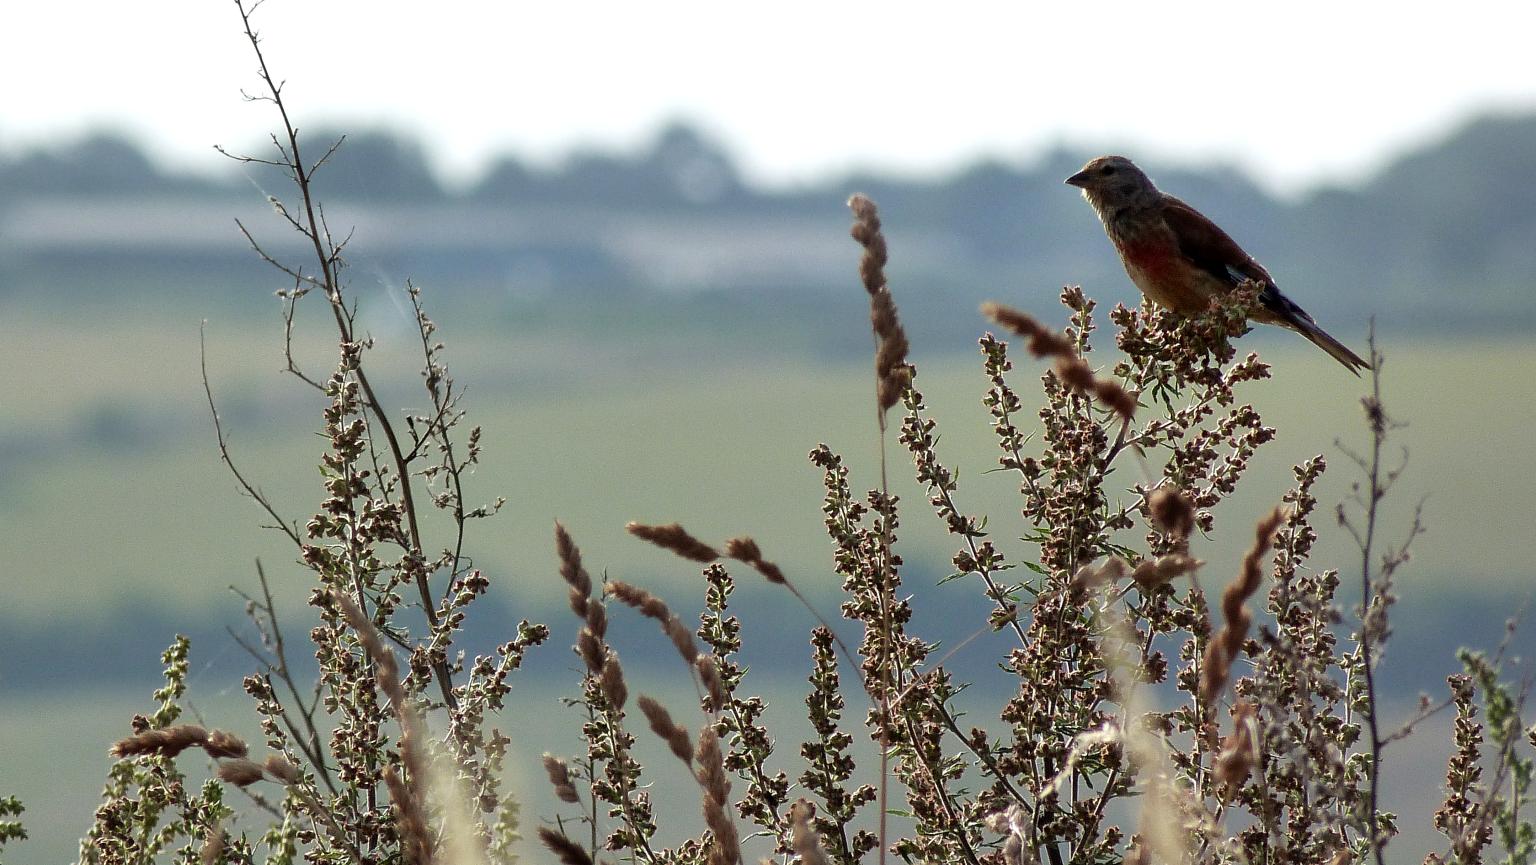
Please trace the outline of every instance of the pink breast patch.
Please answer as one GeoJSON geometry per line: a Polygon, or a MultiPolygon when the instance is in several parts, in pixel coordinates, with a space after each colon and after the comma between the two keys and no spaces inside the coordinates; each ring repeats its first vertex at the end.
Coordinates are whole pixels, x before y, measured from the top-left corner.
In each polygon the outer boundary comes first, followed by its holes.
{"type": "Polygon", "coordinates": [[[1125,245],[1122,250],[1127,262],[1143,272],[1160,275],[1181,273],[1184,269],[1184,263],[1179,255],[1166,244],[1162,244],[1144,241],[1125,245]]]}

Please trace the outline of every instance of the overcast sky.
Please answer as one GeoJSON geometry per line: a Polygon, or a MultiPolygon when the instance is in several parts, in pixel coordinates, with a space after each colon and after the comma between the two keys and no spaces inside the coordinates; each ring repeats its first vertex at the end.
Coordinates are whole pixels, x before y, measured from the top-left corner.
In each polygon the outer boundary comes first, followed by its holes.
{"type": "MultiPolygon", "coordinates": [[[[510,150],[547,162],[574,146],[635,147],[670,118],[690,119],[729,144],[755,180],[791,184],[856,167],[936,173],[985,153],[1021,163],[1058,143],[1118,150],[1152,166],[1216,159],[1242,167],[1276,190],[1359,176],[1404,149],[1431,140],[1480,110],[1536,109],[1535,3],[1473,0],[1449,4],[1318,2],[1252,3],[1007,3],[671,2],[271,0],[256,13],[269,58],[301,120],[387,127],[421,133],[437,166],[452,180],[471,180],[492,155],[510,150]]],[[[232,0],[85,0],[55,3],[7,0],[0,16],[0,149],[7,152],[104,124],[142,139],[168,164],[211,171],[214,142],[245,148],[273,125],[267,107],[243,103],[238,91],[258,85],[232,0]]]]}

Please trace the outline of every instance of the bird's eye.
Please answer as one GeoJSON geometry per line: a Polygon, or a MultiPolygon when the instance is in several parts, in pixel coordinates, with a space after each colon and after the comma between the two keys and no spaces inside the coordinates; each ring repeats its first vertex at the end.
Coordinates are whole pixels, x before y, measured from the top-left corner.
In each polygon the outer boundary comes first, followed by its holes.
{"type": "Polygon", "coordinates": [[[1099,171],[1099,173],[1104,176],[1114,175],[1115,169],[1113,165],[1105,165],[1099,171]]]}

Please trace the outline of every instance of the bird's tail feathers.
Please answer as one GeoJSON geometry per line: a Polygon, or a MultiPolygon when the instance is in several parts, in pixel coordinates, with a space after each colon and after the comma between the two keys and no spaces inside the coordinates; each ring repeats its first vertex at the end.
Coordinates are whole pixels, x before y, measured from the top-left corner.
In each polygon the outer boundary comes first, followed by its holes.
{"type": "Polygon", "coordinates": [[[1362,369],[1371,369],[1370,364],[1325,331],[1309,318],[1297,317],[1292,323],[1296,330],[1347,368],[1358,376],[1362,369]]]}
{"type": "Polygon", "coordinates": [[[1264,309],[1277,323],[1295,330],[1304,336],[1358,376],[1361,369],[1371,369],[1369,364],[1321,328],[1306,311],[1283,294],[1271,281],[1259,295],[1259,301],[1264,309]]]}

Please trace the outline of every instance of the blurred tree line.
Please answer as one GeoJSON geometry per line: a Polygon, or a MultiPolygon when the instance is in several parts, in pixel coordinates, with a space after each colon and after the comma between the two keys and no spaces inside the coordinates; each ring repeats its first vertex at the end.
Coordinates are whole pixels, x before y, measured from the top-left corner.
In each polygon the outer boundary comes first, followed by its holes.
{"type": "MultiPolygon", "coordinates": [[[[1018,285],[1045,289],[1068,281],[1119,287],[1125,282],[1085,206],[1060,181],[1093,154],[1057,149],[1028,165],[988,159],[943,177],[854,176],[795,189],[762,189],[746,183],[728,149],[686,124],[671,124],[635,153],[577,151],[553,167],[535,167],[512,155],[501,157],[468,189],[450,192],[434,174],[422,144],[409,136],[374,129],[351,133],[319,179],[325,200],[361,210],[431,208],[438,223],[444,213],[482,214],[515,210],[572,216],[567,235],[549,236],[557,223],[536,215],[541,231],[520,235],[514,225],[470,250],[423,231],[404,231],[407,241],[378,245],[390,269],[470,285],[490,284],[534,265],[546,282],[592,291],[673,290],[677,283],[720,292],[771,285],[777,301],[843,284],[844,273],[796,245],[842,221],[841,204],[851,190],[867,192],[879,202],[909,259],[901,263],[910,279],[921,281],[937,315],[963,301],[968,322],[972,288],[1018,285]],[[720,235],[733,226],[762,238],[762,255],[799,269],[773,270],[760,262],[733,266],[720,235]],[[639,228],[652,232],[617,250],[614,237],[639,228]],[[679,250],[681,257],[632,249],[646,242],[679,250]],[[777,237],[763,225],[788,227],[777,237]]],[[[1536,199],[1517,180],[1536,174],[1536,114],[1485,116],[1349,185],[1317,188],[1294,200],[1276,199],[1233,168],[1147,167],[1163,188],[1192,202],[1230,230],[1291,291],[1323,318],[1349,321],[1371,314],[1424,327],[1529,328],[1536,320],[1536,199]]],[[[37,223],[28,202],[50,202],[57,222],[73,201],[246,201],[256,188],[283,188],[281,179],[249,165],[214,179],[167,172],[154,164],[134,142],[106,133],[0,158],[0,296],[67,256],[89,256],[96,227],[82,220],[77,236],[55,241],[37,223]]],[[[308,140],[313,155],[338,134],[317,131],[308,140]]],[[[232,236],[221,266],[246,253],[232,236]]],[[[99,255],[72,273],[86,280],[99,255]]],[[[189,254],[162,254],[184,265],[189,254]]]]}

